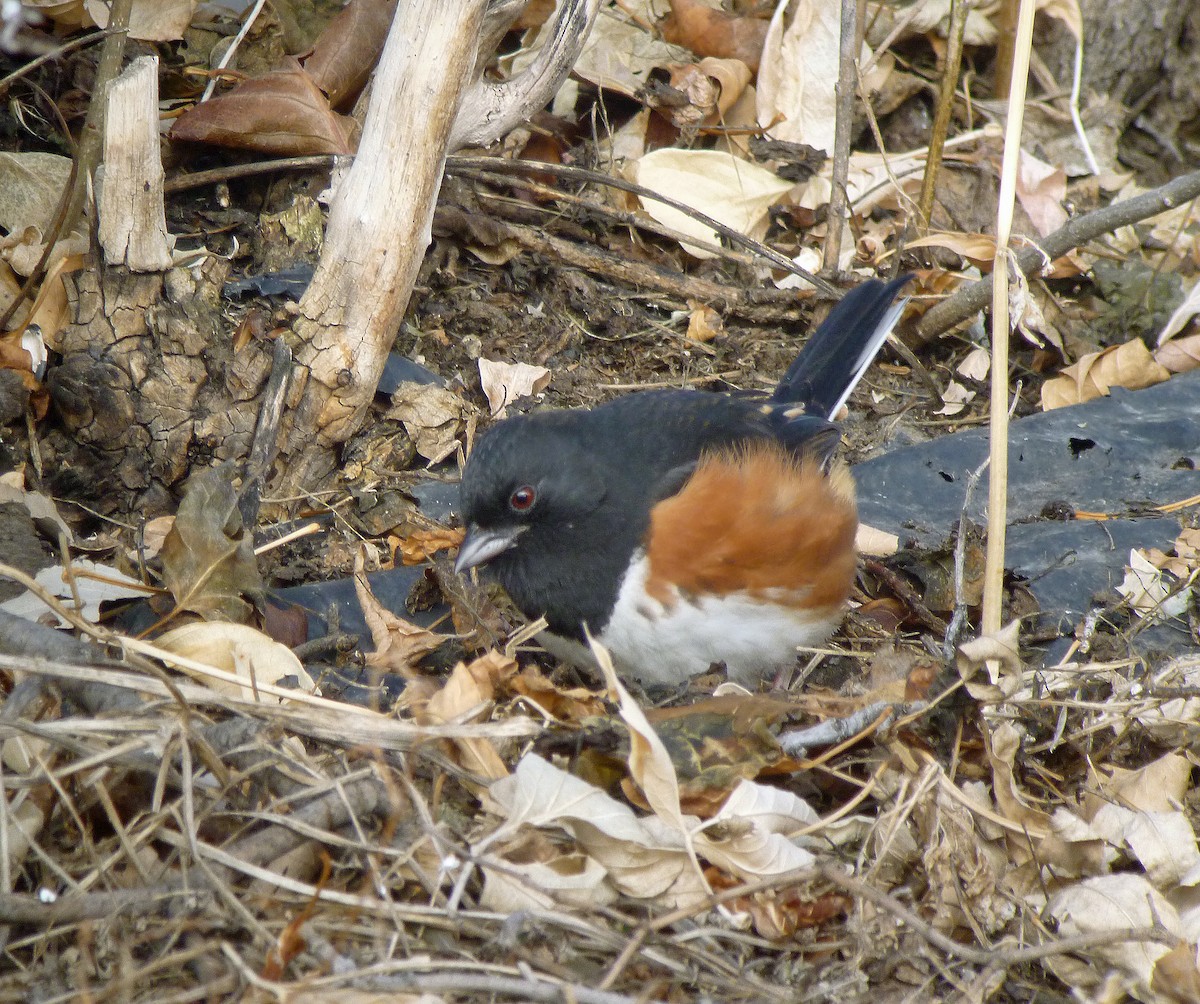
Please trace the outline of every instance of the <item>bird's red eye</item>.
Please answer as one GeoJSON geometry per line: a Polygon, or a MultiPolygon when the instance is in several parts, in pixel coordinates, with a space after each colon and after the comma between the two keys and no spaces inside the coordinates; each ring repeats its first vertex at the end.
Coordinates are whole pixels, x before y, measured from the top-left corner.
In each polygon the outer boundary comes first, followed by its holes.
{"type": "Polygon", "coordinates": [[[511,495],[509,501],[509,505],[511,509],[517,512],[524,512],[530,510],[533,506],[537,497],[535,489],[532,486],[526,485],[515,490],[511,495]]]}

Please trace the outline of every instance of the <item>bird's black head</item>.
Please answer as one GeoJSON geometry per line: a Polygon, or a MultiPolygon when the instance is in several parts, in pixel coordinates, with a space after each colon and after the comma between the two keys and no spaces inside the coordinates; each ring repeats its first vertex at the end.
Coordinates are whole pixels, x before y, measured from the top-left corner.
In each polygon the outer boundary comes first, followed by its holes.
{"type": "Polygon", "coordinates": [[[640,533],[621,510],[620,489],[612,464],[605,461],[603,443],[590,442],[577,426],[581,412],[551,412],[505,420],[480,437],[464,469],[461,490],[462,512],[468,531],[455,566],[458,571],[486,564],[488,572],[502,584],[519,608],[530,617],[545,615],[554,631],[577,636],[583,620],[598,630],[607,618],[623,571],[640,533]]]}

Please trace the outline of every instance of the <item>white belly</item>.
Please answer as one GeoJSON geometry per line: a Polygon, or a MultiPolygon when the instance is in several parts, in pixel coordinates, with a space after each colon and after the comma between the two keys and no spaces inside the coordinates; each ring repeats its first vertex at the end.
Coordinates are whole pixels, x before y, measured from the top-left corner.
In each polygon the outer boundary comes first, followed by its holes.
{"type": "Polygon", "coordinates": [[[612,654],[618,670],[645,682],[675,684],[710,667],[715,662],[725,662],[730,678],[751,688],[795,660],[797,648],[821,643],[835,628],[841,611],[808,611],[781,606],[742,592],[721,598],[674,596],[666,604],[645,593],[648,563],[644,556],[638,556],[622,583],[611,618],[598,638],[612,654]]]}

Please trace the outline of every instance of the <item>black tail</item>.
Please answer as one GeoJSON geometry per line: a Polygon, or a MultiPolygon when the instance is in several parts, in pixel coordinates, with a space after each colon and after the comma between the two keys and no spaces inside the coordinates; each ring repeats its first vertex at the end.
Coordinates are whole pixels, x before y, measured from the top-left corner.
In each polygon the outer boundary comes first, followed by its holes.
{"type": "Polygon", "coordinates": [[[903,276],[886,283],[874,279],[865,282],[846,293],[811,337],[776,388],[771,400],[778,404],[802,405],[808,414],[831,420],[858,383],[902,313],[905,302],[893,303],[898,291],[911,280],[911,276],[903,276]]]}

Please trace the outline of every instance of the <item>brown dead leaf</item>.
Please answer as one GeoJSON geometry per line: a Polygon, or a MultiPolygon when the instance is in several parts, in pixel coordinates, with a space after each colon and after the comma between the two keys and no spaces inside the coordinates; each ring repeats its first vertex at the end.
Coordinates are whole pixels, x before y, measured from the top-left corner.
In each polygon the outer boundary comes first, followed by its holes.
{"type": "Polygon", "coordinates": [[[460,445],[459,436],[465,427],[470,409],[462,399],[451,391],[435,385],[406,382],[400,384],[392,395],[392,405],[384,417],[401,421],[421,456],[438,463],[455,451],[460,445]]]}
{"type": "Polygon", "coordinates": [[[996,246],[994,237],[979,233],[934,232],[908,243],[908,248],[933,247],[944,247],[955,252],[976,266],[989,271],[995,256],[996,246]]]}
{"type": "MultiPolygon", "coordinates": [[[[130,12],[129,27],[129,36],[137,40],[164,42],[182,39],[194,16],[200,0],[133,0],[130,12]]],[[[86,0],[85,8],[90,19],[100,28],[107,28],[111,5],[100,0],[86,0]]]]}
{"type": "Polygon", "coordinates": [[[1173,1004],[1186,1004],[1200,1000],[1200,971],[1195,945],[1182,942],[1155,962],[1150,983],[1151,989],[1173,1004]]]}
{"type": "Polygon", "coordinates": [[[687,100],[682,106],[668,105],[657,109],[680,129],[691,128],[723,122],[725,115],[747,89],[751,78],[750,69],[740,60],[706,58],[699,63],[673,64],[668,65],[670,87],[685,96],[687,100]]]}
{"type": "Polygon", "coordinates": [[[422,530],[416,530],[402,538],[396,537],[388,538],[393,550],[393,560],[398,553],[403,565],[412,566],[426,562],[439,552],[456,548],[462,543],[465,533],[463,528],[438,527],[422,530]]]}
{"type": "Polygon", "coordinates": [[[262,592],[263,587],[250,536],[243,527],[228,464],[199,473],[189,479],[175,519],[162,545],[163,582],[173,595],[178,608],[200,614],[205,619],[245,623],[253,610],[244,597],[262,592]]]}
{"type": "MultiPolygon", "coordinates": [[[[516,672],[516,661],[492,650],[469,663],[458,663],[441,689],[430,697],[422,708],[414,709],[414,716],[420,724],[439,724],[475,720],[481,716],[486,717],[495,701],[501,680],[516,672]]],[[[509,776],[509,770],[489,739],[456,739],[445,744],[453,750],[456,759],[464,768],[490,781],[509,776]]]]}
{"type": "Polygon", "coordinates": [[[758,71],[769,22],[758,18],[735,16],[713,8],[698,0],[670,0],[671,12],[658,23],[658,27],[666,41],[689,49],[698,56],[741,60],[753,73],[758,71]]]}
{"type": "Polygon", "coordinates": [[[688,300],[688,306],[691,311],[688,324],[687,337],[692,340],[703,343],[709,343],[725,333],[723,321],[719,313],[711,307],[694,300],[688,300]]]}
{"type": "Polygon", "coordinates": [[[185,111],[170,129],[171,140],[205,143],[284,156],[351,153],[350,125],[332,110],[327,98],[293,58],[289,66],[240,83],[227,93],[185,111]]]}
{"type": "Polygon", "coordinates": [[[1038,232],[1043,237],[1061,228],[1067,220],[1067,213],[1063,205],[1066,195],[1066,174],[1062,167],[1045,163],[1022,149],[1019,153],[1016,195],[1038,232]]]}
{"type": "Polygon", "coordinates": [[[1189,371],[1200,367],[1200,332],[1186,337],[1172,339],[1156,349],[1153,355],[1156,362],[1171,373],[1180,373],[1189,371]]]}
{"type": "Polygon", "coordinates": [[[304,69],[316,85],[325,93],[332,108],[339,109],[353,101],[365,85],[382,51],[398,0],[352,0],[331,21],[316,43],[311,54],[304,61],[304,69]]]}
{"type": "MultiPolygon", "coordinates": [[[[814,896],[806,895],[808,888],[794,886],[767,890],[726,901],[725,906],[729,911],[748,915],[756,933],[761,937],[776,941],[793,937],[798,930],[817,927],[848,914],[853,905],[853,898],[837,893],[825,893],[814,896]]],[[[731,875],[710,868],[705,873],[716,892],[735,888],[742,883],[731,875]]]]}
{"type": "Polygon", "coordinates": [[[1061,375],[1045,382],[1042,388],[1042,406],[1044,411],[1088,401],[1108,394],[1112,387],[1121,387],[1132,390],[1142,389],[1169,379],[1171,372],[1155,359],[1140,338],[1083,356],[1073,365],[1064,369],[1061,375]]]}
{"type": "Polygon", "coordinates": [[[579,722],[606,714],[607,709],[603,694],[580,687],[568,688],[558,687],[535,668],[531,667],[508,679],[506,684],[511,693],[521,696],[533,703],[547,714],[561,721],[579,722]]]}
{"type": "Polygon", "coordinates": [[[441,645],[446,637],[405,620],[383,606],[373,594],[366,576],[364,551],[361,547],[355,558],[354,581],[356,594],[376,650],[367,654],[365,658],[368,665],[385,671],[397,673],[409,679],[420,676],[415,667],[421,658],[441,645]]]}

